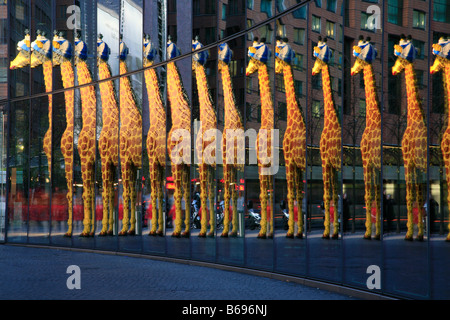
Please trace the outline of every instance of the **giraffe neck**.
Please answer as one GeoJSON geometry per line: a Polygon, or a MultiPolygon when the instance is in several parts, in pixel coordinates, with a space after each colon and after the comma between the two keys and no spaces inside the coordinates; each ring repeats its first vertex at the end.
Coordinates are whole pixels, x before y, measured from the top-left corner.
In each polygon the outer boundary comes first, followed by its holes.
{"type": "Polygon", "coordinates": [[[414,68],[412,63],[408,63],[408,64],[405,68],[405,74],[407,94],[407,117],[408,121],[421,122],[423,123],[425,120],[424,112],[422,108],[416,81],[416,77],[414,68]]]}
{"type": "Polygon", "coordinates": [[[190,120],[191,114],[187,97],[184,91],[182,83],[178,69],[174,63],[169,63],[167,66],[167,74],[168,96],[171,108],[172,118],[178,121],[172,121],[172,125],[175,127],[181,127],[190,130],[190,120]]]}
{"type": "MultiPolygon", "coordinates": [[[[82,111],[83,127],[95,127],[96,125],[95,121],[96,117],[96,99],[94,86],[88,86],[80,88],[82,111]]],[[[85,61],[80,61],[77,65],[77,76],[79,85],[87,84],[92,82],[92,77],[89,69],[85,61]]]]}
{"type": "Polygon", "coordinates": [[[232,86],[231,77],[228,65],[224,64],[222,67],[222,79],[224,99],[225,115],[225,128],[242,128],[242,123],[236,106],[235,99],[232,86]]]}
{"type": "MultiPolygon", "coordinates": [[[[121,119],[137,119],[140,115],[133,93],[130,80],[128,76],[120,77],[120,100],[121,116],[123,113],[124,117],[121,119]]],[[[120,75],[124,74],[128,72],[126,64],[124,61],[120,61],[120,75]]],[[[124,120],[122,124],[126,126],[128,123],[124,120]]]]}
{"type": "Polygon", "coordinates": [[[145,70],[144,74],[148,96],[149,104],[149,112],[150,126],[159,126],[163,124],[165,128],[165,120],[166,116],[161,96],[158,77],[154,68],[149,69],[145,70]]]}
{"type": "Polygon", "coordinates": [[[199,97],[200,111],[200,119],[204,128],[216,128],[216,117],[210,94],[209,94],[207,78],[205,72],[204,67],[198,64],[195,70],[195,72],[199,97]]]}
{"type": "Polygon", "coordinates": [[[321,71],[322,75],[323,90],[324,100],[324,110],[325,124],[324,128],[327,128],[333,124],[338,123],[336,124],[340,125],[338,116],[337,111],[335,107],[333,97],[332,95],[331,82],[328,65],[323,66],[321,71]]]}
{"type": "MultiPolygon", "coordinates": [[[[444,92],[444,102],[447,114],[447,115],[450,114],[450,65],[450,61],[448,61],[444,66],[443,72],[444,72],[443,78],[444,92]]],[[[449,129],[450,127],[450,117],[447,117],[447,129],[449,129]]]]}
{"type": "MultiPolygon", "coordinates": [[[[74,124],[73,125],[74,109],[74,90],[68,90],[64,92],[65,97],[65,101],[66,121],[68,129],[73,128],[74,124]]],[[[74,86],[74,72],[71,61],[66,61],[61,64],[61,72],[63,84],[64,88],[70,88],[74,86]]]]}
{"type": "MultiPolygon", "coordinates": [[[[104,127],[118,127],[118,123],[119,115],[114,86],[112,81],[106,81],[99,84],[101,96],[102,106],[102,118],[104,127]]],[[[111,77],[111,74],[109,66],[106,62],[99,63],[99,79],[101,80],[106,79],[111,77]]]]}
{"type": "MultiPolygon", "coordinates": [[[[46,61],[42,64],[43,68],[43,72],[44,78],[45,88],[46,92],[51,92],[52,90],[53,79],[52,75],[53,69],[52,62],[53,61],[50,60],[46,61]]],[[[48,95],[48,113],[49,127],[48,131],[50,131],[51,133],[52,127],[52,95],[48,95]]]]}
{"type": "Polygon", "coordinates": [[[270,128],[270,129],[274,127],[274,116],[272,95],[271,92],[268,72],[267,65],[261,64],[258,70],[258,76],[260,88],[261,110],[261,128],[270,128]]]}
{"type": "Polygon", "coordinates": [[[378,127],[381,122],[381,115],[374,76],[373,67],[371,64],[367,64],[364,68],[364,81],[365,85],[366,107],[366,128],[373,125],[378,127]]]}
{"type": "MultiPolygon", "coordinates": [[[[287,115],[287,119],[299,119],[303,120],[299,123],[295,122],[295,125],[303,125],[305,124],[303,116],[299,108],[296,95],[293,76],[292,69],[291,65],[286,65],[283,69],[284,80],[286,93],[287,115]]],[[[288,125],[293,122],[288,121],[288,125]]]]}

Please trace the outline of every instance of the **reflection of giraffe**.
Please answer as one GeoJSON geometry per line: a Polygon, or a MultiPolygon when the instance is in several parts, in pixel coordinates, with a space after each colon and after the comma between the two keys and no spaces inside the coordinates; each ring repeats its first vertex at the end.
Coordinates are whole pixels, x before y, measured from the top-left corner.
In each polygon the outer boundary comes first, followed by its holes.
{"type": "MultiPolygon", "coordinates": [[[[446,40],[441,38],[437,44],[433,44],[433,52],[436,56],[433,66],[430,69],[430,73],[433,74],[440,71],[443,71],[443,81],[445,97],[446,101],[445,102],[448,109],[450,106],[450,40],[446,40]]],[[[445,131],[442,137],[441,145],[441,149],[444,161],[445,168],[446,172],[447,188],[450,188],[450,124],[448,123],[445,131]]],[[[446,241],[450,241],[450,223],[449,225],[449,232],[446,238],[446,241]]],[[[450,208],[450,190],[447,195],[447,200],[450,208]]],[[[449,117],[447,121],[450,121],[449,117]]]]}
{"type": "MultiPolygon", "coordinates": [[[[167,63],[167,75],[168,97],[171,109],[171,113],[172,127],[168,135],[167,142],[168,151],[171,161],[171,169],[175,188],[174,193],[174,199],[176,212],[175,227],[172,237],[178,237],[182,236],[189,237],[190,233],[190,184],[189,167],[191,154],[190,138],[191,116],[191,112],[187,96],[184,89],[179,71],[174,62],[167,63]],[[182,195],[181,193],[183,187],[185,206],[185,231],[181,234],[182,222],[182,212],[181,205],[182,195]],[[184,148],[179,145],[185,146],[184,148]]],[[[167,45],[167,56],[170,60],[180,54],[175,44],[169,38],[167,45]]]]}
{"type": "Polygon", "coordinates": [[[375,239],[380,240],[380,212],[379,179],[381,168],[381,115],[379,102],[377,94],[375,81],[372,63],[377,54],[376,49],[369,43],[370,39],[364,40],[360,38],[358,45],[354,47],[353,53],[356,58],[355,63],[351,70],[351,76],[363,71],[364,76],[366,103],[366,126],[360,143],[363,164],[365,188],[366,222],[366,232],[364,236],[365,239],[371,239],[372,231],[372,223],[371,212],[373,201],[375,201],[376,207],[376,228],[375,239]]]}
{"type": "Polygon", "coordinates": [[[238,221],[237,212],[237,199],[236,182],[237,170],[242,171],[244,166],[243,159],[239,159],[239,147],[243,148],[243,146],[239,146],[237,139],[233,141],[227,141],[227,132],[232,133],[244,132],[241,117],[237,108],[233,90],[229,66],[232,56],[232,52],[227,43],[219,45],[219,59],[218,68],[222,75],[222,80],[224,99],[224,133],[222,139],[223,170],[224,186],[224,227],[221,237],[228,237],[230,216],[230,189],[231,187],[232,210],[232,230],[230,236],[237,236],[238,221]],[[227,148],[229,142],[230,146],[231,150],[227,148]]]}
{"type": "MultiPolygon", "coordinates": [[[[78,150],[81,162],[81,169],[83,184],[83,192],[84,218],[83,222],[84,228],[80,236],[84,237],[93,236],[94,232],[94,216],[95,212],[94,207],[94,178],[96,127],[96,98],[94,86],[85,86],[80,89],[82,112],[82,120],[83,126],[78,138],[78,150]]],[[[87,56],[87,45],[77,37],[75,39],[75,62],[77,74],[78,85],[88,84],[92,82],[92,75],[86,62],[87,56]]]]}
{"type": "Polygon", "coordinates": [[[395,44],[394,53],[397,57],[395,64],[392,68],[392,74],[396,75],[404,70],[407,94],[407,127],[402,139],[402,150],[404,163],[406,190],[407,212],[408,219],[407,226],[407,232],[405,240],[413,240],[413,205],[418,205],[418,231],[417,240],[422,241],[424,231],[422,217],[423,198],[421,184],[421,175],[426,172],[427,160],[427,129],[425,121],[425,113],[422,107],[417,85],[416,76],[413,64],[416,54],[416,49],[413,45],[409,36],[407,40],[403,35],[398,46],[395,44]]]}
{"type": "Polygon", "coordinates": [[[277,46],[275,66],[275,72],[284,74],[284,80],[286,93],[287,115],[288,122],[283,141],[283,147],[286,171],[286,176],[288,192],[288,196],[289,221],[288,223],[289,229],[285,237],[294,238],[294,197],[296,192],[297,208],[297,223],[298,227],[297,238],[303,238],[303,216],[302,212],[303,194],[303,176],[306,166],[306,127],[304,118],[298,104],[294,84],[293,72],[291,64],[296,54],[288,44],[285,37],[277,46]]]}
{"type": "MultiPolygon", "coordinates": [[[[137,232],[135,230],[136,218],[136,193],[137,171],[142,165],[142,118],[135,99],[130,80],[128,76],[120,77],[120,143],[119,148],[123,187],[123,210],[122,229],[118,235],[133,235],[137,232]]],[[[126,62],[126,58],[128,54],[128,49],[122,40],[120,43],[120,74],[122,75],[128,72],[126,62]]]]}
{"type": "MultiPolygon", "coordinates": [[[[325,211],[325,218],[324,225],[325,229],[322,237],[327,240],[330,236],[330,202],[333,201],[335,209],[338,207],[338,180],[337,173],[341,167],[341,127],[338,112],[333,100],[328,62],[331,56],[331,52],[326,42],[325,38],[323,42],[320,37],[318,46],[314,47],[314,53],[316,60],[311,73],[315,75],[321,72],[322,78],[324,101],[324,125],[321,136],[320,143],[320,150],[322,162],[322,171],[324,187],[324,192],[323,196],[325,211]]],[[[335,210],[335,214],[333,226],[333,232],[332,239],[338,239],[338,223],[337,210],[335,210]]]]}
{"type": "MultiPolygon", "coordinates": [[[[151,186],[152,216],[151,224],[152,226],[149,235],[163,235],[163,188],[165,161],[166,133],[166,117],[165,108],[163,104],[160,90],[160,86],[157,74],[155,69],[151,68],[144,71],[145,80],[147,89],[149,104],[149,121],[150,125],[146,143],[149,162],[149,167],[151,186]]],[[[152,65],[156,56],[156,50],[147,36],[144,40],[144,53],[143,66],[148,67],[152,65]]]]}
{"type": "Polygon", "coordinates": [[[249,50],[248,54],[250,58],[246,71],[247,76],[258,71],[258,76],[260,89],[261,111],[261,124],[257,139],[257,147],[258,169],[260,184],[261,218],[260,224],[261,228],[257,238],[266,238],[267,228],[267,222],[270,226],[268,238],[273,238],[273,185],[272,180],[273,176],[269,174],[265,174],[264,169],[267,169],[267,164],[271,163],[273,157],[272,150],[272,140],[271,135],[274,128],[274,115],[272,95],[270,85],[267,63],[270,56],[270,51],[267,45],[264,44],[264,40],[262,38],[260,44],[255,43],[249,50]],[[268,191],[270,194],[269,198],[270,214],[270,220],[269,223],[267,217],[268,195],[268,191]]]}
{"type": "MultiPolygon", "coordinates": [[[[73,157],[74,135],[74,90],[64,90],[65,100],[66,128],[61,139],[61,151],[64,158],[65,170],[65,175],[67,187],[68,215],[68,230],[64,236],[72,236],[73,210],[72,204],[73,200],[73,157]]],[[[64,88],[70,88],[74,86],[75,78],[71,60],[72,56],[72,44],[61,35],[63,34],[55,35],[53,41],[53,66],[60,65],[62,80],[64,88]]]]}
{"type": "MultiPolygon", "coordinates": [[[[114,85],[112,81],[103,81],[99,85],[102,109],[102,128],[98,143],[98,147],[101,160],[102,180],[103,184],[102,193],[103,210],[102,225],[102,229],[98,236],[113,235],[114,213],[114,180],[115,170],[118,166],[119,159],[118,150],[119,120],[119,113],[114,85]]],[[[109,51],[103,46],[99,46],[98,59],[97,58],[99,78],[101,80],[111,78],[111,70],[108,63],[109,55],[109,51]]]]}
{"type": "MultiPolygon", "coordinates": [[[[192,68],[195,73],[199,98],[200,120],[201,123],[197,137],[196,146],[197,153],[199,157],[200,197],[201,201],[201,229],[198,237],[205,237],[207,229],[207,205],[206,200],[209,199],[210,221],[210,230],[208,236],[213,237],[215,228],[214,209],[214,191],[213,180],[215,164],[215,152],[208,153],[209,145],[213,146],[217,141],[208,135],[208,130],[215,130],[217,127],[217,120],[211,97],[209,93],[209,87],[204,67],[208,58],[208,51],[202,51],[193,55],[192,68]]],[[[196,39],[192,44],[192,49],[195,50],[202,48],[202,44],[196,39]]]]}
{"type": "MultiPolygon", "coordinates": [[[[42,35],[40,30],[37,30],[37,36],[34,42],[30,43],[30,36],[28,30],[26,30],[26,34],[24,39],[18,43],[18,54],[14,60],[10,64],[10,68],[11,70],[25,67],[29,65],[34,68],[42,63],[45,88],[46,92],[52,92],[52,82],[53,78],[52,73],[52,49],[51,42],[43,35],[42,35]]],[[[51,159],[52,155],[51,145],[52,135],[52,95],[48,95],[48,115],[49,127],[44,136],[43,143],[43,149],[47,158],[49,178],[51,178],[51,171],[52,163],[51,159]]]]}

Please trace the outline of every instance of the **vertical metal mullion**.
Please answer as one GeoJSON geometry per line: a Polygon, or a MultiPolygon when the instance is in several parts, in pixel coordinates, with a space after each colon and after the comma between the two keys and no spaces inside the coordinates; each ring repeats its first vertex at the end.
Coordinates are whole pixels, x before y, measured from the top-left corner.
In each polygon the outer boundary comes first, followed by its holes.
{"type": "MultiPolygon", "coordinates": [[[[7,115],[7,127],[6,150],[6,182],[10,181],[10,177],[9,168],[10,170],[9,161],[9,157],[10,153],[9,149],[9,144],[11,136],[10,131],[10,120],[11,114],[10,109],[11,87],[9,84],[11,83],[11,71],[7,69],[7,102],[5,106],[7,115]]],[[[9,195],[10,183],[5,183],[6,188],[5,201],[4,226],[5,227],[4,242],[7,242],[7,237],[9,221],[9,195]]],[[[11,16],[11,1],[8,1],[7,4],[7,41],[7,60],[8,64],[10,55],[9,47],[11,42],[11,37],[12,31],[10,14],[11,16]]],[[[1,147],[4,147],[3,143],[1,147]]],[[[1,133],[4,134],[4,131],[1,133]]]]}
{"type": "MultiPolygon", "coordinates": [[[[383,162],[384,154],[383,150],[384,134],[384,83],[382,80],[381,84],[380,109],[381,115],[380,119],[381,133],[381,139],[380,146],[381,150],[380,161],[381,170],[380,175],[380,192],[383,192],[384,184],[383,186],[384,167],[383,162]]],[[[382,31],[381,60],[381,79],[385,79],[385,69],[386,67],[384,63],[386,49],[385,46],[385,33],[384,35],[386,1],[382,0],[382,10],[381,25],[382,31]]],[[[382,273],[386,269],[385,260],[385,251],[383,243],[381,243],[381,267],[382,273]]],[[[384,222],[383,209],[381,212],[381,240],[385,239],[384,238],[384,222]]],[[[381,294],[384,290],[385,276],[381,273],[381,294]]],[[[381,199],[381,208],[383,208],[384,202],[383,196],[381,199]]]]}
{"type": "MultiPolygon", "coordinates": [[[[426,199],[426,205],[427,210],[425,213],[427,217],[426,223],[427,233],[427,264],[428,286],[428,294],[427,298],[429,299],[433,296],[432,293],[432,280],[431,263],[432,259],[431,250],[431,243],[430,238],[431,234],[430,229],[430,212],[431,214],[430,200],[429,196],[431,192],[430,191],[430,130],[429,126],[430,122],[430,85],[431,77],[430,72],[427,72],[427,90],[426,111],[427,123],[426,121],[427,133],[427,166],[426,179],[427,185],[426,192],[427,190],[426,199]]],[[[430,44],[433,42],[431,28],[431,17],[432,9],[431,0],[428,4],[428,61],[427,65],[431,67],[432,47],[430,44]]]]}

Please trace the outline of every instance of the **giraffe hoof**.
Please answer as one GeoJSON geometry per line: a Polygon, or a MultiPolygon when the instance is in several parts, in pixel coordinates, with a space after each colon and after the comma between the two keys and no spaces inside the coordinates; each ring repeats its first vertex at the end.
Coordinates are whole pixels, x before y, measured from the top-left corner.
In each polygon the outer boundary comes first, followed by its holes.
{"type": "Polygon", "coordinates": [[[89,237],[90,235],[90,233],[86,232],[82,232],[80,235],[80,237],[89,237]]]}
{"type": "Polygon", "coordinates": [[[206,238],[206,232],[200,232],[198,236],[200,238],[206,238]]]}
{"type": "Polygon", "coordinates": [[[228,238],[228,232],[223,232],[221,235],[222,238],[228,238]]]}
{"type": "Polygon", "coordinates": [[[215,236],[215,233],[212,231],[208,233],[207,236],[207,237],[212,238],[216,237],[215,236]]]}
{"type": "Polygon", "coordinates": [[[424,236],[422,235],[419,236],[419,234],[416,238],[416,242],[417,241],[423,242],[424,240],[424,236]]]}
{"type": "Polygon", "coordinates": [[[450,235],[448,236],[447,237],[445,241],[447,242],[450,242],[450,235]]]}
{"type": "Polygon", "coordinates": [[[231,232],[229,236],[234,238],[237,237],[237,232],[231,232]]]}
{"type": "Polygon", "coordinates": [[[322,236],[322,240],[323,239],[329,240],[330,239],[330,235],[328,234],[323,234],[322,236]]]}
{"type": "Polygon", "coordinates": [[[286,236],[286,238],[291,239],[295,238],[294,237],[293,233],[287,233],[286,236]]]}
{"type": "Polygon", "coordinates": [[[180,232],[173,232],[172,235],[172,237],[179,238],[180,238],[180,234],[181,236],[180,232]]]}
{"type": "Polygon", "coordinates": [[[405,236],[405,239],[403,240],[408,241],[413,241],[413,237],[411,236],[405,236]]]}
{"type": "Polygon", "coordinates": [[[262,233],[258,234],[257,238],[260,239],[266,239],[266,234],[260,234],[262,233]]]}
{"type": "Polygon", "coordinates": [[[121,236],[126,236],[127,234],[127,232],[122,230],[123,231],[120,231],[118,235],[121,236]]]}
{"type": "Polygon", "coordinates": [[[156,234],[157,236],[156,231],[150,231],[148,235],[149,236],[156,236],[156,234]]]}
{"type": "Polygon", "coordinates": [[[338,239],[339,239],[339,235],[340,234],[337,233],[333,234],[331,238],[335,240],[338,239]]]}
{"type": "Polygon", "coordinates": [[[303,239],[303,233],[297,233],[296,238],[301,239],[303,239]]]}
{"type": "Polygon", "coordinates": [[[158,236],[163,237],[164,236],[163,231],[157,231],[156,234],[158,236]]]}
{"type": "Polygon", "coordinates": [[[113,235],[113,231],[111,230],[110,229],[107,233],[108,236],[112,236],[113,235]]]}
{"type": "Polygon", "coordinates": [[[371,235],[364,235],[363,239],[367,240],[371,240],[371,238],[372,240],[371,235]]]}
{"type": "Polygon", "coordinates": [[[126,233],[129,235],[136,235],[136,231],[133,229],[134,230],[130,230],[126,233]]]}
{"type": "Polygon", "coordinates": [[[189,238],[190,236],[190,232],[189,231],[185,231],[180,235],[185,238],[189,238]]]}
{"type": "Polygon", "coordinates": [[[72,237],[72,233],[70,232],[68,232],[64,234],[64,237],[72,237]]]}
{"type": "Polygon", "coordinates": [[[380,240],[381,239],[381,235],[379,234],[378,234],[374,236],[374,240],[380,240]]]}

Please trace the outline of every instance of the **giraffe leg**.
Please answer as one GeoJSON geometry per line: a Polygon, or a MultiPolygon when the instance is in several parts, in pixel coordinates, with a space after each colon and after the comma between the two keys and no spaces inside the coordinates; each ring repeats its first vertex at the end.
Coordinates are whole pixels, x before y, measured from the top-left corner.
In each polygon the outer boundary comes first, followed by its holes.
{"type": "Polygon", "coordinates": [[[273,186],[273,177],[271,176],[267,176],[268,184],[268,189],[270,190],[269,197],[269,205],[270,221],[270,225],[268,237],[271,238],[273,238],[274,230],[274,221],[273,198],[273,191],[274,193],[273,186]]]}
{"type": "Polygon", "coordinates": [[[109,197],[109,179],[110,181],[109,174],[110,172],[108,166],[110,165],[105,161],[107,160],[102,158],[101,162],[103,186],[102,191],[103,212],[102,223],[102,229],[100,233],[99,232],[99,236],[105,236],[107,233],[108,227],[109,211],[110,211],[109,204],[110,206],[109,197]]]}
{"type": "Polygon", "coordinates": [[[176,212],[175,223],[175,228],[172,234],[173,237],[180,237],[181,233],[182,221],[181,214],[182,216],[181,203],[182,195],[181,190],[182,186],[181,175],[181,166],[176,164],[172,164],[172,174],[174,181],[175,186],[174,195],[175,208],[176,212]]]}
{"type": "Polygon", "coordinates": [[[66,168],[66,178],[68,191],[66,196],[68,204],[68,230],[65,234],[66,237],[70,237],[72,236],[73,224],[73,193],[73,184],[72,165],[67,163],[66,168]]]}
{"type": "Polygon", "coordinates": [[[199,166],[200,186],[200,195],[201,205],[200,203],[201,211],[201,229],[199,235],[199,237],[206,237],[207,225],[207,207],[206,203],[207,193],[207,169],[205,164],[201,163],[199,166]]]}
{"type": "Polygon", "coordinates": [[[123,193],[122,195],[123,199],[123,210],[122,225],[122,229],[119,233],[119,236],[123,236],[127,235],[127,233],[129,225],[129,212],[130,188],[131,172],[130,163],[124,159],[124,165],[122,168],[123,193]]]}
{"type": "Polygon", "coordinates": [[[183,183],[183,187],[185,203],[185,230],[182,234],[183,237],[189,237],[190,235],[190,182],[190,176],[189,167],[185,165],[183,165],[183,169],[182,173],[183,173],[182,179],[183,183]]]}
{"type": "Polygon", "coordinates": [[[267,228],[267,199],[268,201],[267,190],[268,187],[267,182],[267,176],[265,175],[259,175],[260,185],[260,192],[261,212],[260,229],[259,233],[257,237],[265,239],[266,238],[267,228]]]}
{"type": "Polygon", "coordinates": [[[324,203],[324,213],[325,217],[324,222],[324,232],[322,238],[327,239],[329,239],[330,235],[330,202],[331,198],[330,191],[330,174],[329,170],[328,165],[323,165],[322,169],[323,173],[324,193],[323,197],[324,203]]]}
{"type": "Polygon", "coordinates": [[[413,189],[411,173],[411,168],[405,164],[405,171],[406,191],[407,213],[407,233],[405,237],[405,240],[412,241],[413,239],[413,189]]]}
{"type": "Polygon", "coordinates": [[[416,240],[421,241],[425,240],[424,239],[424,235],[423,214],[423,199],[422,186],[421,181],[420,172],[416,172],[415,179],[416,194],[418,209],[418,234],[416,240]]]}
{"type": "Polygon", "coordinates": [[[334,216],[333,229],[333,233],[332,238],[334,239],[338,239],[339,235],[339,218],[340,218],[338,210],[339,205],[338,192],[338,182],[337,171],[333,168],[331,168],[331,177],[332,195],[334,206],[334,216]]]}
{"type": "MultiPolygon", "coordinates": [[[[447,188],[449,188],[450,186],[450,167],[448,166],[446,166],[446,172],[447,188]]],[[[448,227],[449,233],[448,233],[445,241],[448,242],[450,242],[450,210],[449,213],[449,222],[448,227]]],[[[450,192],[447,192],[447,202],[450,209],[450,192]]]]}
{"type": "Polygon", "coordinates": [[[226,237],[228,236],[230,220],[230,191],[231,173],[231,166],[224,164],[224,168],[223,172],[224,176],[224,187],[223,185],[224,191],[224,216],[223,223],[224,227],[221,235],[222,237],[226,237]]]}
{"type": "Polygon", "coordinates": [[[288,230],[286,236],[288,238],[293,238],[294,236],[294,181],[294,172],[293,170],[294,168],[290,161],[286,159],[286,175],[287,185],[288,193],[287,191],[288,209],[289,215],[288,226],[288,230]]]}
{"type": "Polygon", "coordinates": [[[213,181],[213,167],[209,166],[207,168],[208,175],[207,173],[207,179],[208,194],[210,213],[210,230],[208,234],[209,237],[214,237],[215,233],[216,225],[216,215],[215,211],[214,198],[215,192],[213,181]]]}
{"type": "Polygon", "coordinates": [[[151,229],[149,233],[149,235],[156,235],[157,225],[157,221],[158,217],[157,216],[157,188],[159,188],[158,183],[158,178],[157,176],[158,174],[155,162],[150,165],[150,170],[151,192],[152,213],[151,224],[151,229]]]}
{"type": "Polygon", "coordinates": [[[80,236],[85,237],[89,237],[91,230],[91,222],[92,224],[91,217],[92,206],[91,191],[91,183],[90,170],[89,166],[92,165],[84,159],[82,164],[81,169],[83,173],[83,195],[82,195],[84,211],[84,218],[83,222],[84,228],[80,236]]]}
{"type": "Polygon", "coordinates": [[[302,213],[303,205],[303,196],[304,198],[303,189],[303,176],[301,168],[297,168],[296,181],[297,201],[297,208],[298,212],[297,213],[298,217],[297,218],[298,229],[296,237],[301,239],[302,237],[303,239],[303,228],[304,224],[303,219],[303,211],[302,213]]]}
{"type": "Polygon", "coordinates": [[[109,172],[108,191],[108,197],[110,197],[106,200],[109,202],[109,215],[108,226],[107,235],[113,235],[114,216],[115,208],[114,200],[115,196],[114,187],[114,174],[115,168],[112,164],[109,169],[110,173],[109,172]]]}
{"type": "Polygon", "coordinates": [[[372,172],[370,168],[366,165],[365,165],[363,169],[364,173],[365,193],[366,216],[366,223],[365,221],[366,231],[364,237],[364,239],[371,239],[372,229],[371,211],[372,207],[373,200],[372,193],[372,172]]]}
{"type": "Polygon", "coordinates": [[[236,174],[236,170],[233,166],[230,171],[232,175],[231,177],[231,181],[232,181],[236,184],[234,184],[231,189],[232,205],[232,230],[230,235],[231,237],[235,237],[237,236],[238,224],[237,200],[238,196],[236,188],[237,186],[236,174]]]}
{"type": "Polygon", "coordinates": [[[158,166],[158,181],[157,185],[158,191],[157,193],[158,197],[158,228],[157,235],[162,236],[163,236],[163,227],[164,223],[163,212],[163,182],[162,184],[163,178],[163,167],[158,166]]]}
{"type": "Polygon", "coordinates": [[[129,184],[130,192],[130,228],[128,231],[128,235],[135,235],[136,233],[136,189],[137,171],[136,167],[132,167],[131,170],[131,179],[129,184]]]}
{"type": "Polygon", "coordinates": [[[374,196],[376,207],[376,218],[375,231],[375,235],[374,239],[376,240],[380,240],[381,236],[381,212],[380,203],[381,205],[380,198],[380,188],[379,177],[379,173],[375,167],[373,167],[372,172],[374,183],[374,196]]]}

